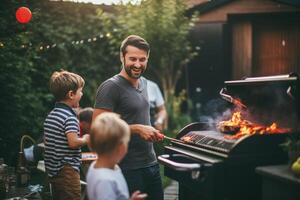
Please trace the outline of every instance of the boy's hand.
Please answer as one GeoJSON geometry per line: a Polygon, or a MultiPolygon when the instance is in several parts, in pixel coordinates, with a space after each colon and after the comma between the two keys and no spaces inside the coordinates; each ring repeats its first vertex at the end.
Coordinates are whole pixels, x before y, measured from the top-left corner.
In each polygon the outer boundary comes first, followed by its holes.
{"type": "Polygon", "coordinates": [[[90,147],[90,135],[88,134],[84,134],[86,135],[82,135],[84,136],[82,137],[85,142],[85,144],[89,145],[87,146],[90,147]]]}
{"type": "Polygon", "coordinates": [[[134,192],[131,197],[131,200],[142,200],[146,199],[148,195],[145,193],[141,193],[141,192],[137,190],[137,191],[134,192]]]}

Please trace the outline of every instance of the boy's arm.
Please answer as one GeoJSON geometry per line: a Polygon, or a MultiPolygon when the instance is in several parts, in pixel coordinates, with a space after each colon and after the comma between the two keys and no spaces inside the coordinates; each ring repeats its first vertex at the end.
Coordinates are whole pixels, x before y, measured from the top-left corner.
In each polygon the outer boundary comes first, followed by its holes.
{"type": "Polygon", "coordinates": [[[76,149],[81,147],[85,145],[89,142],[89,134],[84,135],[82,138],[79,138],[77,134],[78,133],[72,132],[68,132],[70,133],[67,133],[68,146],[72,149],[76,149]]]}

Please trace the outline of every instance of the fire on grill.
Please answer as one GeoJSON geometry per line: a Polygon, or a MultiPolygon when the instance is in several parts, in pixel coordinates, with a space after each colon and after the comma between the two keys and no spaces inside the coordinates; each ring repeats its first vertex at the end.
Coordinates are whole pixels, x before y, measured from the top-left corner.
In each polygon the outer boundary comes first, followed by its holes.
{"type": "Polygon", "coordinates": [[[280,146],[286,139],[288,135],[299,132],[300,94],[300,84],[298,76],[293,75],[282,75],[266,77],[258,77],[248,78],[241,80],[225,81],[225,86],[220,92],[221,97],[232,106],[230,107],[231,115],[223,118],[212,123],[204,122],[198,122],[190,124],[180,130],[175,139],[168,145],[164,147],[165,154],[158,157],[159,162],[164,165],[165,171],[165,175],[179,182],[179,199],[190,200],[225,200],[237,200],[241,199],[245,200],[260,199],[261,195],[260,191],[261,183],[259,178],[255,173],[255,167],[260,166],[287,163],[287,155],[280,146]]]}
{"type": "Polygon", "coordinates": [[[276,122],[274,122],[269,126],[265,126],[253,123],[247,120],[242,119],[241,112],[235,112],[230,120],[224,121],[219,122],[217,127],[220,132],[227,134],[233,134],[231,135],[225,135],[225,138],[232,139],[236,139],[241,137],[245,135],[260,134],[272,134],[289,133],[291,130],[288,128],[279,128],[276,122]]]}

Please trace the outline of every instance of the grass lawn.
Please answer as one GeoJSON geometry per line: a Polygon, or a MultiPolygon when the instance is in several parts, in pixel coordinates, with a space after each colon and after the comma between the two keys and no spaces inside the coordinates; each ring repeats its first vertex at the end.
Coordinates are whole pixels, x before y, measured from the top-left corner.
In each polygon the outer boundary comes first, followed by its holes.
{"type": "Polygon", "coordinates": [[[170,184],[171,180],[172,179],[167,178],[169,177],[164,176],[164,166],[162,165],[160,165],[160,172],[162,180],[163,188],[165,188],[170,184]]]}

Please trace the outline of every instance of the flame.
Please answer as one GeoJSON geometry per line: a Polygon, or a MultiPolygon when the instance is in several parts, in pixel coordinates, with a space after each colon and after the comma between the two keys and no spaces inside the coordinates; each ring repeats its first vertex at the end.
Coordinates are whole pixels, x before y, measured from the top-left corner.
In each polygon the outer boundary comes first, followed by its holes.
{"type": "Polygon", "coordinates": [[[230,120],[226,121],[221,121],[218,126],[219,127],[224,127],[229,130],[234,130],[237,132],[233,135],[225,135],[225,138],[230,139],[237,139],[245,135],[260,134],[270,134],[285,133],[290,132],[290,129],[286,128],[279,128],[277,124],[274,122],[269,126],[264,126],[257,124],[255,124],[249,121],[245,120],[242,119],[241,114],[240,112],[234,112],[230,120]]]}

